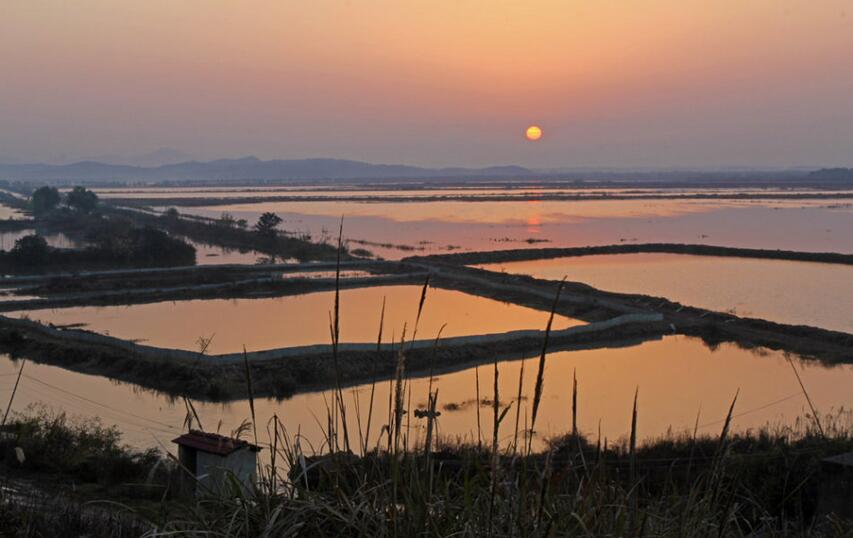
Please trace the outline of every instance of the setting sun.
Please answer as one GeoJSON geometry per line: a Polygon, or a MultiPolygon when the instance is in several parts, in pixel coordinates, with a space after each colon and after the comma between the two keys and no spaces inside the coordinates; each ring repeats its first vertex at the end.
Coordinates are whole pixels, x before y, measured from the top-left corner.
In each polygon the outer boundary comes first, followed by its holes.
{"type": "Polygon", "coordinates": [[[853,536],[853,84],[853,0],[436,0],[242,0],[0,0],[0,406],[0,538],[20,528],[45,536],[199,535],[215,528],[223,538],[344,533],[352,538],[420,532],[428,536],[537,534],[606,536],[648,529],[669,535],[744,535],[853,536]],[[101,500],[95,515],[67,486],[101,500]],[[21,486],[7,495],[8,476],[21,486]],[[125,505],[146,507],[139,517],[125,505]]]}
{"type": "Polygon", "coordinates": [[[536,141],[540,139],[542,135],[542,129],[536,125],[532,125],[527,128],[526,133],[526,138],[531,141],[536,141]]]}

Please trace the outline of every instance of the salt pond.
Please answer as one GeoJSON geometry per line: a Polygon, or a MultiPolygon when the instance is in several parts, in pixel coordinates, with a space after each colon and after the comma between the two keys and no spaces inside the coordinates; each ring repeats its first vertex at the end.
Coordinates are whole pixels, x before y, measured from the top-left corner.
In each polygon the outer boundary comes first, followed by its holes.
{"type": "Polygon", "coordinates": [[[424,253],[438,253],[453,250],[486,250],[543,246],[577,246],[640,242],[680,242],[754,248],[773,248],[810,251],[853,252],[853,235],[846,231],[853,228],[853,206],[824,201],[640,200],[596,200],[592,201],[500,201],[478,202],[446,201],[408,203],[382,202],[269,202],[181,208],[181,212],[215,218],[225,211],[254,223],[262,212],[273,211],[284,219],[281,229],[318,238],[336,235],[341,215],[345,216],[344,237],[370,242],[363,247],[389,259],[424,253]]]}
{"type": "Polygon", "coordinates": [[[569,280],[582,282],[603,290],[665,297],[683,304],[719,311],[730,311],[741,316],[756,317],[789,324],[801,324],[853,333],[853,266],[807,262],[666,254],[619,254],[563,258],[480,265],[485,269],[533,276],[539,278],[559,280],[565,275],[569,280]]]}
{"type": "MultiPolygon", "coordinates": [[[[250,351],[301,345],[330,343],[329,321],[334,302],[334,291],[271,298],[247,299],[212,299],[154,303],[127,306],[81,307],[30,311],[10,314],[59,325],[86,324],[86,329],[161,347],[199,351],[200,339],[212,338],[206,351],[213,354],[240,352],[244,346],[250,351]]],[[[497,333],[523,329],[544,329],[548,316],[546,312],[450,290],[430,288],[418,329],[419,338],[434,339],[443,325],[442,337],[497,333]]],[[[382,304],[386,300],[384,339],[399,338],[406,324],[411,337],[421,292],[421,286],[402,285],[351,289],[341,291],[341,342],[376,342],[382,304]]],[[[559,316],[555,322],[555,328],[565,328],[582,322],[559,316]]]]}
{"type": "MultiPolygon", "coordinates": [[[[698,415],[699,433],[718,434],[734,393],[740,390],[734,414],[735,430],[771,424],[791,424],[809,409],[788,359],[780,352],[748,351],[726,343],[712,351],[696,338],[670,336],[630,347],[553,352],[547,358],[542,402],[536,429],[540,439],[570,430],[572,377],[576,373],[579,387],[578,412],[580,430],[596,438],[599,428],[610,441],[626,435],[630,428],[632,402],[635,389],[639,390],[638,430],[640,439],[661,435],[671,429],[678,431],[692,430],[698,415]]],[[[118,424],[127,442],[140,447],[165,445],[180,432],[186,413],[184,402],[100,377],[75,373],[57,367],[28,363],[12,408],[19,410],[32,403],[42,402],[56,409],[83,416],[101,416],[106,424],[118,424]]],[[[301,434],[304,446],[322,447],[327,405],[333,397],[329,391],[299,394],[288,400],[260,399],[255,402],[260,440],[268,440],[266,422],[275,414],[283,421],[290,435],[301,434]]],[[[439,391],[439,432],[442,437],[477,440],[476,372],[473,367],[438,375],[434,385],[439,391]]],[[[846,365],[831,367],[791,359],[819,412],[829,414],[852,404],[853,367],[846,365]]],[[[246,400],[226,404],[194,403],[204,428],[230,432],[251,415],[246,400]]],[[[508,403],[516,397],[521,360],[498,363],[500,400],[508,403]]],[[[344,389],[351,435],[357,436],[354,400],[359,399],[364,431],[370,398],[369,384],[344,389]]],[[[375,442],[382,424],[387,424],[389,381],[377,383],[370,439],[375,442]]],[[[5,356],[0,357],[0,398],[8,400],[18,366],[5,356]]],[[[537,359],[526,359],[521,424],[530,411],[537,359]]],[[[424,406],[430,379],[420,376],[409,381],[412,406],[424,406]]],[[[490,364],[478,368],[481,398],[492,398],[493,370],[490,364]]],[[[501,441],[507,444],[514,428],[515,407],[501,426],[501,441]]],[[[490,406],[480,406],[483,438],[491,439],[490,406]]],[[[411,418],[412,436],[422,435],[423,420],[411,418]]]]}

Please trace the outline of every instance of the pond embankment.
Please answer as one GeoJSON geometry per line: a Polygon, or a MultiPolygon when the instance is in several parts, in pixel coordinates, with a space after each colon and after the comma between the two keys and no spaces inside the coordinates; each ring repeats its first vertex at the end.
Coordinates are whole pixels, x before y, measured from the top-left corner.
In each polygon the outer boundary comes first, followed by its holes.
{"type": "Polygon", "coordinates": [[[20,300],[0,301],[0,312],[4,312],[82,306],[130,305],[156,302],[223,298],[232,299],[244,299],[298,295],[320,291],[334,290],[336,286],[342,289],[348,289],[403,284],[413,284],[422,283],[426,277],[427,273],[412,273],[406,274],[351,278],[283,278],[275,276],[206,284],[196,284],[180,286],[109,290],[60,294],[44,297],[37,297],[20,300]]]}
{"type": "MultiPolygon", "coordinates": [[[[732,342],[745,347],[763,347],[786,351],[832,363],[853,362],[853,334],[806,326],[787,325],[684,305],[662,297],[602,291],[582,283],[566,282],[556,310],[561,314],[589,321],[600,320],[628,313],[653,312],[663,314],[671,333],[675,333],[701,337],[710,344],[732,342]]],[[[436,257],[428,257],[426,263],[414,258],[407,259],[407,263],[430,271],[442,286],[495,298],[501,298],[536,308],[549,309],[559,285],[557,281],[539,279],[525,275],[498,273],[475,268],[438,262],[436,257]]]]}
{"type": "MultiPolygon", "coordinates": [[[[640,244],[582,249],[536,249],[409,258],[400,263],[355,262],[340,269],[360,268],[376,274],[344,279],[281,278],[295,266],[254,267],[238,266],[182,268],[89,273],[49,277],[20,277],[8,281],[47,293],[44,297],[0,304],[1,311],[94,304],[125,304],[180,299],[275,296],[327,289],[384,285],[390,283],[423,283],[429,273],[431,285],[546,311],[551,310],[559,282],[526,276],[494,272],[461,265],[516,259],[531,259],[531,255],[565,256],[567,251],[602,253],[601,248],[616,248],[622,252],[639,252],[640,244]]],[[[760,347],[780,350],[830,363],[853,363],[853,335],[811,327],[786,325],[688,306],[660,297],[602,291],[582,283],[566,282],[555,312],[590,324],[552,333],[552,349],[568,346],[612,346],[628,340],[658,338],[667,333],[701,337],[710,347],[728,341],[747,348],[760,347]]],[[[63,330],[24,320],[0,317],[0,350],[76,370],[110,377],[162,391],[212,400],[246,397],[244,355],[216,356],[147,346],[85,331],[63,330]]],[[[396,368],[398,352],[390,345],[341,344],[336,355],[330,346],[318,345],[266,350],[247,355],[256,394],[280,396],[332,386],[339,376],[351,384],[390,377],[396,368]]],[[[538,351],[545,336],[540,330],[445,338],[436,345],[432,340],[406,344],[406,367],[408,371],[457,368],[538,351]]],[[[847,263],[845,254],[828,255],[716,247],[659,244],[646,248],[688,248],[677,253],[706,252],[710,255],[753,255],[802,261],[812,255],[847,263]]],[[[309,264],[313,268],[333,269],[331,264],[309,264]]]]}
{"type": "Polygon", "coordinates": [[[21,276],[0,279],[0,287],[11,289],[10,294],[32,297],[32,299],[0,302],[0,311],[89,304],[117,304],[218,297],[242,297],[287,295],[327,289],[335,283],[334,273],[338,267],[342,273],[341,286],[346,287],[380,285],[384,283],[423,281],[424,275],[415,276],[412,269],[400,264],[369,261],[350,261],[339,265],[326,263],[252,265],[214,265],[168,268],[137,269],[21,276]]]}
{"type": "Polygon", "coordinates": [[[441,254],[415,258],[407,258],[403,261],[421,261],[427,263],[434,261],[457,265],[472,265],[570,257],[616,254],[659,253],[706,256],[732,257],[812,262],[853,265],[853,254],[829,252],[810,252],[783,250],[744,248],[697,244],[660,243],[644,243],[640,244],[618,244],[595,246],[559,248],[535,248],[441,254]]]}
{"type": "MultiPolygon", "coordinates": [[[[297,392],[327,388],[334,385],[339,376],[351,384],[390,377],[395,372],[401,343],[373,344],[340,344],[336,350],[329,344],[267,350],[242,354],[207,355],[183,350],[158,348],[77,329],[61,329],[28,320],[0,316],[0,350],[82,372],[107,376],[164,392],[208,400],[226,400],[246,397],[245,362],[249,364],[255,395],[285,397],[297,392]]],[[[529,330],[487,335],[467,336],[443,339],[437,343],[433,338],[404,343],[406,368],[409,373],[434,369],[447,371],[474,364],[515,357],[541,349],[545,331],[529,330]]],[[[573,346],[604,347],[619,345],[626,340],[640,341],[658,337],[666,330],[662,316],[655,314],[632,314],[601,322],[551,332],[552,350],[573,346]]]]}

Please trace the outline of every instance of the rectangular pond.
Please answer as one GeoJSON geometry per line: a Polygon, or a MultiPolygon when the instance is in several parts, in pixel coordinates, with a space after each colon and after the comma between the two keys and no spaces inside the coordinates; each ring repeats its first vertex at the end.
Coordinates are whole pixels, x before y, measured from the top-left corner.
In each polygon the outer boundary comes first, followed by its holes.
{"type": "Polygon", "coordinates": [[[853,266],[821,263],[672,254],[643,254],[585,256],[479,265],[484,269],[532,276],[538,278],[558,280],[566,276],[568,280],[582,282],[606,291],[642,294],[663,297],[687,305],[790,324],[800,324],[853,333],[853,266]]]}
{"type": "Polygon", "coordinates": [[[486,250],[535,246],[578,246],[625,243],[661,242],[696,243],[752,248],[775,248],[791,250],[853,252],[853,235],[845,231],[853,228],[853,207],[845,201],[821,200],[583,200],[429,201],[407,202],[306,201],[249,203],[178,208],[182,213],[218,218],[223,211],[253,223],[264,211],[276,212],[284,221],[279,228],[298,234],[309,234],[313,237],[336,236],[341,215],[345,216],[344,235],[378,255],[391,259],[422,253],[437,253],[460,250],[486,250]]]}
{"type": "MultiPolygon", "coordinates": [[[[295,346],[330,343],[330,316],[334,308],[334,291],[325,291],[274,298],[244,299],[212,299],[154,303],[127,306],[79,307],[27,311],[10,314],[57,325],[83,324],[89,330],[154,346],[198,351],[204,340],[210,339],[209,354],[242,352],[244,344],[249,351],[295,346]]],[[[507,332],[522,329],[544,330],[549,313],[451,290],[430,287],[418,328],[418,339],[434,339],[443,325],[442,336],[446,337],[507,332]]],[[[407,339],[411,338],[422,286],[398,285],[341,290],[340,307],[340,341],[344,343],[377,341],[382,303],[386,302],[383,340],[398,339],[407,324],[407,339]]],[[[559,316],[555,321],[555,328],[566,328],[583,322],[559,316]]]]}
{"type": "MultiPolygon", "coordinates": [[[[783,353],[764,350],[749,351],[727,343],[711,349],[695,338],[672,336],[627,347],[553,352],[547,356],[541,405],[536,428],[539,448],[545,438],[571,430],[572,375],[578,378],[578,422],[580,431],[595,440],[599,431],[612,442],[629,434],[632,405],[635,390],[639,390],[638,435],[641,440],[662,435],[669,431],[692,431],[698,416],[699,432],[718,435],[735,392],[740,391],[734,411],[733,429],[740,430],[768,425],[792,426],[809,411],[808,405],[792,368],[796,368],[813,402],[825,420],[853,404],[853,367],[847,365],[829,366],[787,358],[783,353]]],[[[181,430],[187,410],[182,401],[103,378],[30,362],[26,368],[12,408],[17,411],[39,402],[73,415],[102,417],[105,424],[117,425],[131,445],[143,447],[162,445],[171,449],[170,441],[181,430]]],[[[438,390],[438,432],[441,437],[476,442],[478,408],[481,416],[481,436],[491,439],[491,405],[494,377],[491,363],[438,374],[433,384],[438,390]],[[479,405],[476,384],[479,376],[479,405]]],[[[327,406],[334,397],[331,391],[298,394],[289,400],[255,399],[259,440],[268,441],[267,423],[275,413],[294,437],[298,431],[307,450],[322,448],[327,406]]],[[[521,425],[530,414],[538,358],[499,362],[499,400],[507,405],[516,399],[520,369],[524,367],[521,425]]],[[[247,400],[223,404],[194,402],[203,426],[209,430],[229,433],[251,416],[247,400]]],[[[365,432],[371,393],[370,384],[344,388],[351,436],[358,437],[359,425],[355,409],[360,411],[361,431],[365,432]]],[[[370,441],[374,444],[383,424],[387,424],[390,382],[378,382],[374,393],[370,441]]],[[[0,355],[0,398],[7,402],[19,364],[0,355]]],[[[429,378],[411,377],[406,396],[414,408],[426,406],[429,378]]],[[[502,444],[509,444],[514,428],[516,407],[511,408],[499,431],[502,444]]],[[[407,422],[413,438],[423,438],[424,420],[413,417],[407,422]]]]}

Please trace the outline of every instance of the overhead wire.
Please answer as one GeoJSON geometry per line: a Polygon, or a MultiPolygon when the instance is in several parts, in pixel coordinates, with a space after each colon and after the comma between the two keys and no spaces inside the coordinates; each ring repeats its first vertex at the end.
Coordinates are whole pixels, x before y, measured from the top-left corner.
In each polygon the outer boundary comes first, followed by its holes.
{"type": "Polygon", "coordinates": [[[117,413],[125,415],[148,422],[163,427],[168,428],[172,430],[176,429],[173,425],[117,408],[112,406],[75,393],[57,386],[32,377],[24,373],[23,377],[52,389],[87,402],[91,404],[99,406],[117,413]]]}
{"type": "MultiPolygon", "coordinates": [[[[156,431],[160,433],[171,434],[182,431],[181,429],[171,424],[117,408],[111,405],[93,399],[33,377],[24,373],[22,377],[61,394],[104,409],[119,415],[126,424],[121,427],[134,426],[133,430],[142,433],[150,434],[156,431]]],[[[803,395],[797,392],[769,402],[760,406],[754,407],[734,415],[732,418],[737,418],[766,409],[803,395]]],[[[37,387],[22,385],[21,390],[33,393],[41,398],[45,397],[58,399],[64,403],[76,404],[77,409],[81,409],[85,413],[85,408],[81,408],[78,403],[38,389],[37,387]]],[[[721,419],[704,423],[699,426],[700,429],[724,423],[726,419],[721,419]]],[[[17,372],[0,374],[1,378],[16,375],[17,372]]],[[[269,446],[269,443],[258,443],[263,446],[269,446]]],[[[672,458],[672,460],[678,460],[683,458],[672,458]]]]}
{"type": "MultiPolygon", "coordinates": [[[[81,415],[91,415],[93,411],[90,407],[85,406],[86,402],[70,398],[61,394],[58,395],[52,392],[45,390],[45,387],[40,387],[30,384],[21,387],[22,393],[30,395],[31,399],[39,401],[49,401],[54,403],[54,406],[60,406],[64,410],[70,410],[81,415]]],[[[173,434],[177,431],[147,424],[132,418],[125,417],[108,409],[106,413],[101,412],[103,417],[109,417],[111,420],[121,424],[121,430],[130,430],[149,434],[156,431],[165,434],[173,434]]]]}

